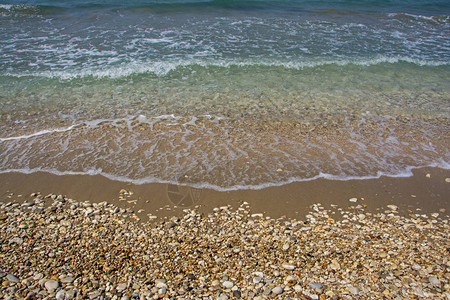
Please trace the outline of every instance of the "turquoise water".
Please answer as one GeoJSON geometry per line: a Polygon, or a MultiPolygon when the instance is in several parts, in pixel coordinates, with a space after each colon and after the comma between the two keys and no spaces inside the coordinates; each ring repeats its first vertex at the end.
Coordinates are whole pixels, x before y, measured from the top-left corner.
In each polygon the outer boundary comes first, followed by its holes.
{"type": "Polygon", "coordinates": [[[44,170],[59,174],[97,174],[132,182],[177,182],[220,189],[251,188],[322,177],[341,179],[377,177],[381,175],[408,176],[411,168],[425,166],[449,167],[450,65],[450,3],[442,1],[126,1],[0,1],[0,172],[44,170]]]}

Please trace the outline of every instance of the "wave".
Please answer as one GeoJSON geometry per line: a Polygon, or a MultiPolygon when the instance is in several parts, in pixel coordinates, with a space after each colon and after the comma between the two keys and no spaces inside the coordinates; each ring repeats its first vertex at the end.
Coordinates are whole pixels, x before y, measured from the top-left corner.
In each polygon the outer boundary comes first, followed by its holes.
{"type": "Polygon", "coordinates": [[[337,59],[309,61],[293,61],[271,60],[225,60],[219,61],[195,59],[172,61],[134,62],[124,65],[112,66],[100,69],[95,68],[80,70],[55,70],[32,72],[23,72],[19,73],[11,72],[6,72],[2,74],[3,76],[18,77],[40,77],[67,80],[81,78],[91,77],[99,79],[104,78],[109,78],[116,79],[141,74],[152,74],[159,77],[163,77],[174,71],[183,69],[208,68],[256,67],[272,67],[299,70],[324,66],[365,66],[367,67],[382,64],[396,64],[405,63],[422,67],[426,66],[431,67],[447,66],[450,65],[450,61],[430,60],[426,60],[408,57],[392,57],[380,56],[375,58],[365,59],[337,59]]]}
{"type": "Polygon", "coordinates": [[[368,176],[340,176],[331,174],[323,173],[310,178],[304,178],[294,177],[278,182],[269,182],[256,185],[236,185],[228,187],[224,187],[208,183],[207,182],[191,184],[182,183],[175,180],[162,180],[157,178],[151,177],[140,179],[134,179],[124,176],[119,176],[105,172],[100,169],[92,169],[81,172],[69,171],[61,171],[54,169],[45,168],[25,169],[12,169],[0,170],[0,174],[15,173],[31,174],[41,172],[48,173],[60,176],[74,175],[89,176],[102,176],[111,180],[124,182],[139,185],[155,183],[164,184],[173,184],[181,186],[186,186],[201,189],[210,189],[223,192],[239,190],[259,190],[271,187],[281,186],[297,182],[305,182],[323,179],[337,181],[368,180],[377,179],[383,177],[400,178],[413,177],[413,170],[430,167],[450,170],[450,164],[443,161],[442,162],[419,166],[409,166],[395,173],[384,172],[378,171],[376,175],[368,176]]]}
{"type": "Polygon", "coordinates": [[[424,167],[438,167],[449,170],[448,152],[438,154],[439,145],[433,145],[427,140],[420,143],[406,136],[399,140],[390,133],[386,139],[368,141],[356,131],[341,137],[348,140],[343,145],[357,145],[354,153],[333,142],[322,146],[323,141],[319,136],[315,141],[308,138],[295,141],[287,137],[279,138],[277,131],[262,137],[248,129],[243,136],[250,142],[242,143],[242,135],[234,136],[236,130],[229,130],[229,123],[221,123],[222,117],[209,115],[187,118],[174,115],[164,115],[149,117],[140,115],[133,117],[87,121],[60,128],[42,130],[26,134],[0,138],[0,145],[3,149],[1,173],[18,172],[25,173],[46,172],[58,175],[100,175],[113,180],[137,184],[156,183],[169,183],[225,191],[241,189],[261,189],[295,182],[316,180],[322,178],[330,180],[364,180],[378,178],[382,176],[399,177],[412,176],[412,169],[424,167]],[[409,149],[412,142],[416,144],[411,154],[405,154],[405,148],[409,149]],[[274,171],[274,166],[283,166],[283,174],[274,171]],[[366,143],[376,147],[375,153],[366,148],[366,143]],[[194,179],[188,183],[182,179],[187,174],[194,179]],[[332,160],[329,165],[323,163],[328,154],[332,160]],[[315,172],[297,172],[301,168],[315,172]],[[242,158],[249,164],[243,166],[242,158]],[[260,156],[262,148],[265,154],[260,156]],[[217,138],[218,131],[222,138],[217,138]],[[361,164],[368,166],[361,169],[361,164]],[[247,166],[258,166],[253,169],[247,166]],[[220,177],[227,181],[221,182],[220,177]]]}

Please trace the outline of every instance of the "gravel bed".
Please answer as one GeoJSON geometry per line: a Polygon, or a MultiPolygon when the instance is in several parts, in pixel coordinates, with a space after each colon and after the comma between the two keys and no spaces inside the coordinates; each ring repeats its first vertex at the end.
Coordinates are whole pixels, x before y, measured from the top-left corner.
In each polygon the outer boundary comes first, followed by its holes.
{"type": "Polygon", "coordinates": [[[62,196],[33,194],[31,200],[18,202],[7,199],[0,203],[0,297],[11,299],[244,299],[410,299],[421,298],[450,299],[450,262],[449,217],[442,212],[426,215],[412,214],[401,217],[396,206],[390,205],[375,213],[366,212],[363,206],[350,202],[348,208],[325,209],[319,204],[313,205],[305,220],[273,219],[253,212],[246,202],[236,209],[229,206],[216,208],[208,215],[199,214],[195,209],[186,209],[183,217],[173,217],[151,223],[141,223],[131,210],[122,209],[108,203],[79,202],[62,196]]]}

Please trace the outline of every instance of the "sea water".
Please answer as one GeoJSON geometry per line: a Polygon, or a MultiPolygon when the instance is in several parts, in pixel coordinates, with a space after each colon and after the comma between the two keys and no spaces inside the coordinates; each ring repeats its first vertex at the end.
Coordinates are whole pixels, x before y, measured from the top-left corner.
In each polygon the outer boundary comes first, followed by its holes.
{"type": "Polygon", "coordinates": [[[335,179],[371,178],[383,175],[408,176],[412,168],[431,166],[449,168],[450,66],[450,3],[446,1],[363,1],[249,0],[245,1],[221,0],[139,0],[125,1],[0,0],[0,172],[29,172],[45,171],[57,174],[97,174],[134,183],[169,182],[227,190],[245,188],[256,188],[324,177],[335,179]]]}

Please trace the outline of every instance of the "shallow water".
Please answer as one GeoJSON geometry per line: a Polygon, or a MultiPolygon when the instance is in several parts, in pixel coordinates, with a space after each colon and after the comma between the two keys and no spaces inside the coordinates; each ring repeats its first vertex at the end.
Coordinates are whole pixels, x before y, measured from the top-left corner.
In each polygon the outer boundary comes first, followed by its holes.
{"type": "Polygon", "coordinates": [[[347,1],[331,3],[299,1],[233,1],[171,2],[145,1],[117,2],[91,1],[0,1],[0,173],[15,170],[26,172],[45,170],[59,174],[97,174],[132,182],[173,182],[224,189],[255,188],[323,177],[339,179],[378,177],[382,174],[408,177],[411,168],[425,166],[449,167],[450,53],[450,6],[444,1],[395,1],[386,6],[377,2],[356,3],[347,1]]]}

